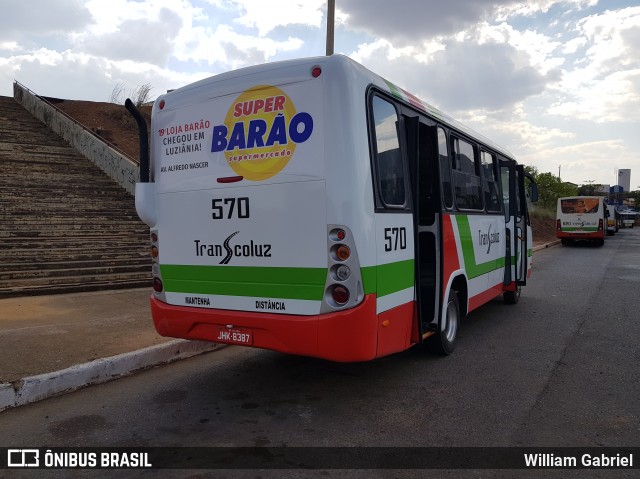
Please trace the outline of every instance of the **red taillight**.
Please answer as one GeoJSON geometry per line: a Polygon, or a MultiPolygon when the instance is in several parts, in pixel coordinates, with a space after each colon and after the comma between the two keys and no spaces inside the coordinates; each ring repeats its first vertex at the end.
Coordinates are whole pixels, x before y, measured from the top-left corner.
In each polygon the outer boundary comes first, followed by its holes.
{"type": "Polygon", "coordinates": [[[157,258],[159,253],[158,248],[157,246],[152,246],[151,251],[151,255],[153,258],[157,258]]]}
{"type": "Polygon", "coordinates": [[[152,234],[151,232],[150,238],[151,236],[151,241],[155,243],[156,242],[158,241],[158,237],[157,233],[153,232],[152,234]]]}
{"type": "Polygon", "coordinates": [[[561,222],[558,218],[557,223],[557,230],[561,230],[561,222]]]}
{"type": "Polygon", "coordinates": [[[332,291],[332,297],[335,302],[339,305],[343,305],[347,303],[349,299],[349,293],[348,289],[342,286],[335,286],[332,291]]]}
{"type": "Polygon", "coordinates": [[[165,106],[165,100],[163,100],[165,99],[161,100],[159,104],[159,108],[162,110],[165,106]]]}
{"type": "Polygon", "coordinates": [[[153,279],[153,287],[154,291],[158,293],[162,292],[163,288],[163,284],[161,280],[157,277],[153,279]]]}
{"type": "Polygon", "coordinates": [[[313,78],[317,78],[321,75],[322,71],[321,67],[317,66],[316,66],[312,68],[311,73],[313,78]]]}

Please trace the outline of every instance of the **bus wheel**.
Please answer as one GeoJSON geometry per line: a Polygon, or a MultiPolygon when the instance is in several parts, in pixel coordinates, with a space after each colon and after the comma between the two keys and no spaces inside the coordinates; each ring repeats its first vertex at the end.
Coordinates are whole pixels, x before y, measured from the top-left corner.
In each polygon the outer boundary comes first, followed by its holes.
{"type": "Polygon", "coordinates": [[[459,302],[456,290],[451,290],[449,296],[446,307],[445,322],[444,329],[437,332],[427,339],[427,346],[430,350],[442,355],[448,355],[452,353],[456,346],[459,326],[461,321],[459,302]]]}
{"type": "Polygon", "coordinates": [[[507,291],[503,293],[503,297],[505,302],[508,304],[517,304],[519,300],[521,293],[521,286],[517,286],[516,291],[507,291]]]}

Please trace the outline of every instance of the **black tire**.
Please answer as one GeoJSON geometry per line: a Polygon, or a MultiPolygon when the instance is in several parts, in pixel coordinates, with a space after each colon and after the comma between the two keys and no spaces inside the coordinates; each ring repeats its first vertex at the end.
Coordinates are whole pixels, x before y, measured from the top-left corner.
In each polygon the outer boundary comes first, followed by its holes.
{"type": "Polygon", "coordinates": [[[441,355],[448,355],[453,352],[457,344],[458,332],[461,320],[461,315],[457,292],[451,289],[446,306],[445,323],[443,330],[439,330],[427,339],[426,343],[428,350],[441,355]]]}
{"type": "Polygon", "coordinates": [[[516,291],[507,291],[503,293],[503,296],[505,303],[513,305],[518,303],[521,293],[521,286],[517,286],[517,287],[516,291]]]}

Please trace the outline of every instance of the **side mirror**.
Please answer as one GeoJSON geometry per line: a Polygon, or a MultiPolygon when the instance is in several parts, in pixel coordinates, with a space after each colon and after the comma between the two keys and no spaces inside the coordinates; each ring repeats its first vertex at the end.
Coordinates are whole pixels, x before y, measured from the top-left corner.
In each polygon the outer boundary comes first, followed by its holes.
{"type": "Polygon", "coordinates": [[[534,203],[538,201],[538,188],[536,183],[530,183],[529,186],[529,197],[531,202],[534,203]]]}

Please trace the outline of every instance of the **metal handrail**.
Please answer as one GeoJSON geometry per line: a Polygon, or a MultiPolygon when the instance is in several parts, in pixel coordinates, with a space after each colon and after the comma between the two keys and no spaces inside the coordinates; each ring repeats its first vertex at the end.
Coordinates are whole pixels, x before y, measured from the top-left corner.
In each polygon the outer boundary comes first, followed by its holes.
{"type": "Polygon", "coordinates": [[[72,117],[41,96],[31,90],[27,87],[16,80],[14,80],[14,85],[18,85],[22,88],[60,113],[68,119],[78,125],[87,132],[111,148],[117,151],[118,153],[137,164],[139,164],[139,159],[134,158],[129,155],[116,146],[97,134],[88,127],[72,117]]]}

